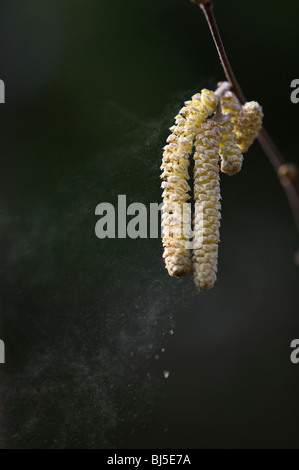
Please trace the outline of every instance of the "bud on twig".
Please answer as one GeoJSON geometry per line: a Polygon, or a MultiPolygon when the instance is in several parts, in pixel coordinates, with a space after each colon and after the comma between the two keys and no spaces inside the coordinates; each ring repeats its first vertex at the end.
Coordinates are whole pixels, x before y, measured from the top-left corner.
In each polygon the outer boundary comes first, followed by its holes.
{"type": "Polygon", "coordinates": [[[295,164],[289,163],[287,164],[281,165],[278,171],[278,175],[281,181],[282,185],[286,187],[291,185],[292,183],[298,179],[298,172],[299,174],[298,168],[295,164]]]}

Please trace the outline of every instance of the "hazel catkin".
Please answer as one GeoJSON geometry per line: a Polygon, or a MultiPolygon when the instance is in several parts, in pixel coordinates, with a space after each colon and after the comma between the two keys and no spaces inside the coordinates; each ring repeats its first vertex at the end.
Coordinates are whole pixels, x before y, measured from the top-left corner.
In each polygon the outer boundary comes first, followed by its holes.
{"type": "Polygon", "coordinates": [[[193,260],[194,282],[201,289],[210,289],[214,286],[217,274],[219,233],[221,215],[220,194],[219,159],[220,134],[218,124],[211,120],[202,124],[196,137],[194,159],[195,163],[194,172],[194,198],[195,204],[194,227],[193,250],[193,260]]]}
{"type": "Polygon", "coordinates": [[[192,266],[189,247],[188,249],[190,226],[190,207],[186,204],[190,197],[188,193],[190,189],[188,182],[189,176],[188,172],[189,162],[189,157],[193,149],[193,145],[194,139],[201,124],[214,112],[217,103],[217,99],[214,93],[204,89],[201,94],[197,94],[193,96],[191,101],[187,102],[184,107],[176,118],[176,125],[171,128],[172,133],[167,140],[168,143],[164,149],[161,178],[163,178],[162,187],[164,191],[162,195],[163,199],[162,214],[164,257],[167,270],[171,276],[180,277],[186,276],[190,271],[192,266]]]}
{"type": "Polygon", "coordinates": [[[235,126],[235,130],[237,138],[237,142],[240,148],[242,153],[247,152],[250,147],[253,143],[257,136],[262,126],[263,117],[263,113],[262,108],[257,102],[253,101],[245,104],[240,111],[235,126]]]}
{"type": "Polygon", "coordinates": [[[220,129],[220,134],[221,138],[220,143],[221,169],[221,171],[231,176],[237,174],[241,170],[243,162],[243,156],[237,143],[236,139],[236,135],[234,131],[234,126],[231,117],[227,114],[223,114],[218,121],[220,129]]]}

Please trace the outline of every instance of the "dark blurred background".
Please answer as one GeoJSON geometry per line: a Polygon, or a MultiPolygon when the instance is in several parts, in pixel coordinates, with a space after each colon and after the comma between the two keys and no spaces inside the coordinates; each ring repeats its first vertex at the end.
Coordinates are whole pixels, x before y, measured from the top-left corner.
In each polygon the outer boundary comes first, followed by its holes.
{"type": "MultiPolygon", "coordinates": [[[[0,77],[6,83],[6,103],[0,106],[1,168],[0,222],[1,226],[1,304],[0,337],[6,344],[6,364],[1,366],[1,448],[298,448],[299,367],[290,362],[290,342],[299,336],[298,267],[292,262],[299,243],[286,198],[270,165],[257,143],[250,150],[241,174],[233,178],[222,176],[223,216],[218,283],[212,292],[198,294],[191,279],[179,281],[169,278],[162,262],[161,240],[98,240],[95,235],[95,208],[101,201],[116,204],[118,194],[126,194],[129,202],[161,202],[159,174],[161,151],[173,120],[185,100],[204,87],[213,89],[224,77],[209,32],[199,8],[187,0],[120,1],[2,0],[0,8],[0,77]]],[[[265,124],[287,159],[298,163],[297,138],[299,107],[290,102],[290,81],[299,77],[298,54],[298,2],[262,1],[215,1],[215,11],[231,62],[249,100],[256,99],[264,106],[265,124]]]]}

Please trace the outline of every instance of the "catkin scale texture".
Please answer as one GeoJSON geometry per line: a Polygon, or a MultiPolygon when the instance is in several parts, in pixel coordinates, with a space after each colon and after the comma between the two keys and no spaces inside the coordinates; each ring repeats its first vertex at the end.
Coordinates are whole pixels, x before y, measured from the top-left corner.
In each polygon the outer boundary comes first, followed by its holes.
{"type": "Polygon", "coordinates": [[[218,121],[220,129],[220,137],[221,135],[220,145],[221,167],[221,171],[231,176],[237,174],[241,170],[243,162],[243,156],[237,143],[236,136],[233,123],[231,117],[227,114],[223,114],[218,121]]]}
{"type": "Polygon", "coordinates": [[[210,120],[202,124],[196,137],[194,159],[195,163],[194,176],[194,196],[195,204],[193,250],[193,261],[194,281],[197,287],[205,290],[212,289],[216,281],[218,261],[218,250],[220,221],[221,217],[219,163],[219,154],[220,136],[218,124],[210,120]]]}
{"type": "Polygon", "coordinates": [[[171,128],[172,133],[167,140],[168,143],[164,149],[161,178],[163,179],[162,186],[164,190],[162,195],[163,199],[162,214],[163,240],[165,264],[169,274],[176,277],[185,277],[190,271],[192,266],[190,252],[189,248],[187,248],[189,241],[189,233],[186,227],[191,229],[190,217],[191,219],[190,208],[186,204],[190,197],[189,194],[190,188],[188,184],[189,174],[188,175],[189,157],[193,149],[193,142],[200,126],[214,111],[217,103],[217,99],[213,92],[203,89],[201,94],[197,94],[193,96],[191,101],[186,102],[184,107],[176,118],[176,125],[171,128]]]}
{"type": "Polygon", "coordinates": [[[240,102],[234,93],[230,91],[228,91],[224,93],[224,94],[221,98],[221,102],[222,112],[230,116],[233,123],[235,125],[237,121],[239,113],[241,110],[242,106],[240,102]]]}
{"type": "Polygon", "coordinates": [[[262,126],[263,117],[263,113],[262,108],[257,102],[253,101],[251,102],[247,102],[242,108],[238,116],[235,126],[235,130],[237,138],[237,142],[240,148],[243,153],[247,152],[250,147],[256,138],[262,126]]]}

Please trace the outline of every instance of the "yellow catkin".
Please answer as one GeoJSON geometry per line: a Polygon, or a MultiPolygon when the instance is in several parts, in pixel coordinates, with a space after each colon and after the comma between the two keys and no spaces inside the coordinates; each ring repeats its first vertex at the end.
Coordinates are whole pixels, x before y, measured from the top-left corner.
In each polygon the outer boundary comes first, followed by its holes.
{"type": "Polygon", "coordinates": [[[228,114],[231,118],[234,125],[236,124],[238,117],[239,114],[241,110],[242,106],[240,102],[234,93],[230,91],[228,91],[224,93],[224,94],[221,98],[221,105],[223,114],[228,114]]]}
{"type": "Polygon", "coordinates": [[[262,126],[263,117],[264,117],[263,113],[262,108],[257,102],[253,101],[251,102],[247,102],[242,108],[238,116],[237,121],[235,125],[235,130],[237,138],[237,142],[240,148],[243,153],[247,152],[250,147],[256,138],[262,126]]]}
{"type": "Polygon", "coordinates": [[[193,254],[194,283],[201,289],[207,290],[213,288],[217,275],[219,232],[221,215],[219,169],[219,154],[220,136],[218,124],[211,119],[202,124],[196,138],[194,158],[195,162],[194,175],[194,192],[195,210],[194,223],[193,254]]]}
{"type": "Polygon", "coordinates": [[[223,114],[218,121],[220,129],[221,140],[220,141],[221,170],[221,171],[229,175],[235,175],[241,170],[243,162],[243,156],[237,143],[236,136],[233,123],[231,117],[227,114],[223,114]]]}
{"type": "Polygon", "coordinates": [[[165,190],[162,195],[163,199],[162,214],[164,257],[167,270],[171,276],[180,277],[186,276],[190,271],[192,266],[189,247],[188,249],[189,235],[185,228],[190,226],[189,220],[190,216],[190,209],[184,211],[184,206],[190,198],[189,194],[190,188],[187,182],[189,178],[188,170],[189,164],[189,157],[192,152],[194,140],[200,126],[214,111],[217,103],[217,99],[213,92],[204,89],[201,94],[197,94],[193,96],[191,101],[187,102],[184,107],[176,118],[176,125],[171,128],[172,133],[167,140],[168,143],[164,149],[163,160],[161,168],[163,171],[161,177],[164,180],[161,187],[165,190]]]}

